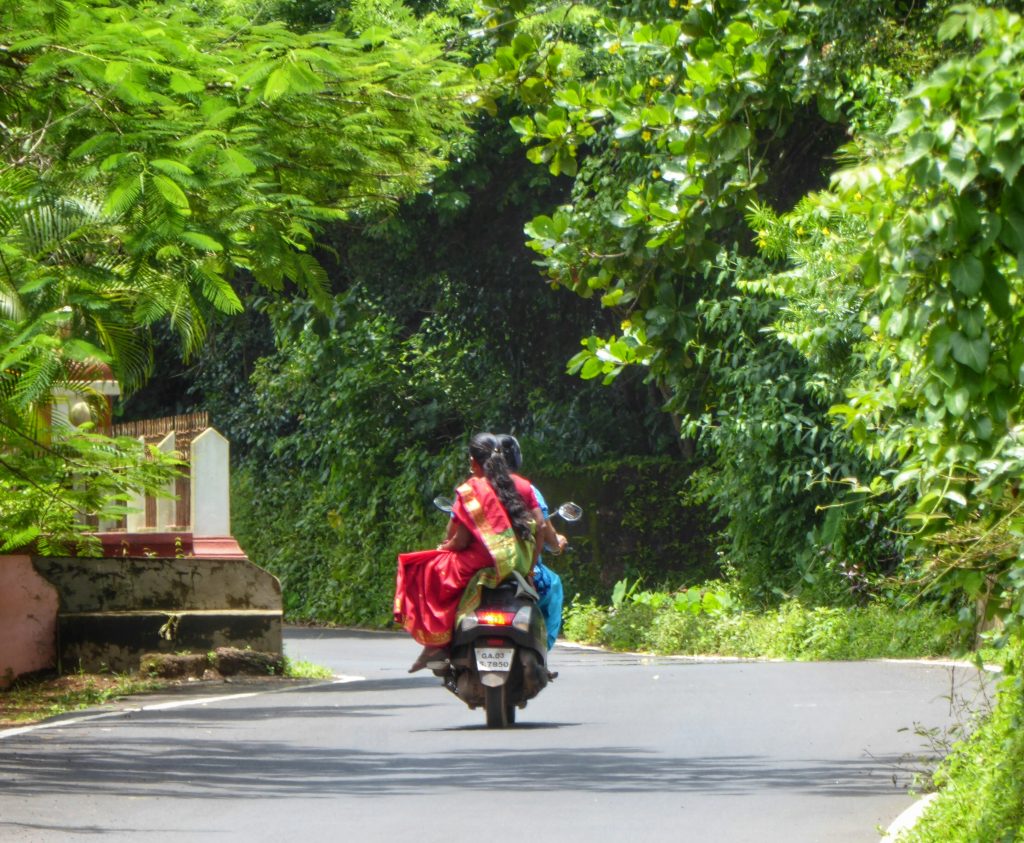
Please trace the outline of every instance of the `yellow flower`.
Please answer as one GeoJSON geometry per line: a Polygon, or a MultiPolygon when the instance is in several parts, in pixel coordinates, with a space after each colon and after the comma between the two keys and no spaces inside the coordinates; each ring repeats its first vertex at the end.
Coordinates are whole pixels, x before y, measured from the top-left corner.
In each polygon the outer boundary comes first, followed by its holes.
{"type": "Polygon", "coordinates": [[[652,178],[656,179],[660,179],[661,175],[661,174],[660,170],[656,169],[652,171],[652,178]]]}
{"type": "Polygon", "coordinates": [[[619,42],[613,42],[608,48],[609,53],[615,54],[620,51],[621,46],[619,42]]]}
{"type": "Polygon", "coordinates": [[[670,8],[676,8],[678,5],[678,0],[669,0],[669,4],[670,8]]]}
{"type": "Polygon", "coordinates": [[[652,135],[650,131],[645,130],[641,133],[641,137],[644,142],[648,142],[652,139],[652,135]]]}
{"type": "Polygon", "coordinates": [[[831,232],[829,228],[826,226],[827,227],[823,227],[822,232],[825,236],[831,236],[831,232]]]}
{"type": "Polygon", "coordinates": [[[656,87],[660,84],[660,79],[656,76],[652,76],[648,79],[650,87],[656,87]]]}
{"type": "Polygon", "coordinates": [[[632,327],[631,320],[627,318],[623,320],[620,324],[620,330],[624,332],[629,331],[632,327]]]}
{"type": "Polygon", "coordinates": [[[802,226],[798,226],[796,230],[796,234],[799,236],[803,236],[805,232],[805,231],[802,226]]]}

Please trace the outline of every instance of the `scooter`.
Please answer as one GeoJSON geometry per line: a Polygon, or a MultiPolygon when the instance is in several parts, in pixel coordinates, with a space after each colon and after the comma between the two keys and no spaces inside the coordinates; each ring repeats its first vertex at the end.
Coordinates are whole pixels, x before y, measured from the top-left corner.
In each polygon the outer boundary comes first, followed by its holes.
{"type": "MultiPolygon", "coordinates": [[[[484,588],[477,608],[464,616],[455,629],[447,658],[426,665],[442,680],[444,686],[472,709],[484,707],[487,728],[507,728],[515,723],[516,710],[522,708],[558,675],[548,670],[545,622],[538,606],[538,595],[530,582],[519,573],[514,574],[494,588],[484,588]]],[[[571,502],[558,507],[556,514],[568,521],[578,521],[583,509],[571,502]]],[[[438,497],[433,503],[443,511],[451,512],[451,502],[438,497]]]]}

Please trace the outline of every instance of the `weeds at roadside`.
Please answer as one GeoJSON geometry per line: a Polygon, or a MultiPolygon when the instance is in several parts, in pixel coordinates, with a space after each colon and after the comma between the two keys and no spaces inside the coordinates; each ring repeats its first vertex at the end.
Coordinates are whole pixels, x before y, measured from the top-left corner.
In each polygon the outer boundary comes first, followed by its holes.
{"type": "MultiPolygon", "coordinates": [[[[949,707],[950,726],[946,727],[928,727],[915,722],[912,731],[923,742],[929,757],[937,761],[947,757],[958,743],[969,740],[978,727],[990,717],[994,706],[994,701],[989,684],[985,682],[972,682],[970,672],[965,672],[962,680],[958,682],[957,668],[953,666],[950,670],[950,692],[945,698],[949,707]]],[[[935,762],[922,770],[922,792],[931,792],[935,788],[931,780],[935,767],[935,762]]]]}
{"type": "Polygon", "coordinates": [[[772,610],[745,611],[720,583],[708,583],[703,586],[672,593],[616,589],[611,607],[578,600],[568,607],[563,628],[567,639],[582,643],[597,644],[616,650],[637,650],[668,654],[704,655],[811,660],[857,660],[875,658],[917,658],[949,655],[961,647],[959,625],[934,607],[900,609],[882,604],[842,608],[806,606],[793,599],[772,610]]]}
{"type": "Polygon", "coordinates": [[[1024,728],[1024,684],[1018,675],[1003,679],[995,696],[990,716],[966,739],[956,743],[933,777],[939,792],[917,823],[901,840],[907,843],[976,843],[980,841],[1024,841],[1024,728]]]}
{"type": "Polygon", "coordinates": [[[5,691],[0,691],[0,729],[28,724],[70,712],[102,705],[127,696],[158,690],[167,683],[136,675],[118,674],[89,674],[78,672],[59,676],[51,675],[37,675],[21,678],[5,691]]]}
{"type": "MultiPolygon", "coordinates": [[[[49,673],[26,676],[16,680],[5,690],[0,690],[0,729],[22,726],[71,712],[104,705],[129,696],[160,691],[180,683],[175,680],[161,679],[141,674],[87,673],[79,671],[59,676],[49,673]]],[[[327,668],[307,661],[285,658],[281,677],[289,679],[331,679],[334,673],[327,668]]]]}
{"type": "Polygon", "coordinates": [[[308,661],[292,659],[286,656],[284,659],[284,666],[283,675],[288,678],[299,679],[333,679],[334,673],[328,668],[308,661]]]}

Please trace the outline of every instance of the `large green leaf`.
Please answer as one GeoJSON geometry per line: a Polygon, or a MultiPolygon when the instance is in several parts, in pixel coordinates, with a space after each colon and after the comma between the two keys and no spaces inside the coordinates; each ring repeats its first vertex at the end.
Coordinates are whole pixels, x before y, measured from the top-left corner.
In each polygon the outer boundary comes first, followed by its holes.
{"type": "Polygon", "coordinates": [[[984,373],[988,364],[991,351],[991,343],[987,332],[978,338],[970,339],[959,332],[954,332],[950,338],[953,358],[979,374],[984,373]]]}

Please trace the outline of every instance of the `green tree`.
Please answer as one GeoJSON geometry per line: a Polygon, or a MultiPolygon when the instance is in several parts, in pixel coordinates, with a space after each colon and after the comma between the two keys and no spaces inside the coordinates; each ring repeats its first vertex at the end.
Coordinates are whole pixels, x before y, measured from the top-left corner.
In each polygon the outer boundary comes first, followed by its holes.
{"type": "MultiPolygon", "coordinates": [[[[4,259],[0,281],[0,444],[5,500],[28,487],[44,487],[56,502],[73,505],[65,483],[55,482],[52,471],[35,476],[39,443],[48,437],[39,412],[53,388],[74,382],[74,363],[92,359],[109,362],[122,385],[131,391],[151,374],[150,328],[161,321],[171,324],[187,355],[199,348],[213,313],[238,313],[242,304],[233,286],[241,273],[274,294],[297,289],[321,307],[330,307],[324,270],[311,251],[324,225],[375,209],[388,209],[427,182],[464,126],[471,88],[461,67],[447,60],[440,45],[406,28],[397,33],[378,25],[355,31],[292,32],[280,23],[257,23],[213,5],[197,13],[188,3],[4,2],[0,6],[5,45],[0,65],[0,210],[4,259]]],[[[3,535],[7,546],[66,524],[66,519],[49,520],[50,507],[32,511],[5,504],[3,535]]],[[[125,460],[120,489],[143,481],[121,444],[125,460]]],[[[58,435],[74,451],[79,434],[65,430],[58,435]]],[[[78,448],[76,458],[89,463],[88,451],[78,448]]]]}
{"type": "Polygon", "coordinates": [[[886,134],[851,148],[851,165],[835,174],[832,191],[816,199],[819,214],[848,215],[861,221],[860,260],[837,269],[862,289],[868,367],[848,391],[848,401],[835,409],[861,447],[898,469],[884,478],[888,488],[909,490],[913,503],[909,514],[921,538],[930,538],[938,552],[926,571],[926,582],[970,598],[963,613],[969,618],[978,601],[1005,624],[1002,638],[1021,635],[1024,604],[1024,577],[1019,538],[1023,526],[1018,499],[1021,449],[1017,419],[1021,411],[1024,338],[1021,310],[1024,251],[1024,106],[1021,102],[1024,20],[1005,9],[957,6],[943,22],[937,35],[952,56],[907,92],[886,134]]]}
{"type": "Polygon", "coordinates": [[[1021,257],[1021,25],[1017,3],[970,6],[856,3],[829,6],[773,0],[673,3],[604,5],[598,26],[607,60],[597,73],[582,76],[560,59],[562,31],[533,29],[527,6],[483,9],[507,51],[486,70],[531,107],[531,116],[515,121],[533,160],[574,176],[573,202],[531,222],[526,231],[554,281],[624,313],[620,331],[587,339],[573,366],[583,377],[610,381],[629,366],[643,365],[713,456],[711,495],[729,516],[733,552],[756,548],[744,561],[785,562],[764,540],[786,509],[800,514],[783,534],[795,560],[837,542],[845,554],[899,559],[909,540],[931,537],[939,549],[928,578],[962,598],[987,599],[988,610],[1017,630],[1021,596],[1017,491],[1021,351],[1017,316],[1021,257]],[[802,529],[807,537],[795,555],[792,539],[802,529]]]}
{"type": "Polygon", "coordinates": [[[936,11],[911,9],[900,3],[856,3],[825,7],[782,0],[598,4],[588,14],[565,5],[561,19],[588,23],[586,40],[571,26],[538,25],[531,6],[485,6],[483,21],[504,44],[481,75],[522,101],[530,113],[514,121],[533,161],[574,177],[571,201],[529,223],[525,229],[551,280],[618,313],[617,330],[587,337],[570,370],[607,384],[636,366],[662,391],[681,428],[709,459],[708,481],[697,488],[728,520],[729,551],[734,562],[761,570],[754,578],[775,589],[813,586],[823,562],[840,574],[839,561],[889,571],[900,560],[900,543],[885,532],[878,510],[868,519],[861,494],[840,481],[847,476],[874,473],[873,456],[857,450],[827,416],[856,371],[856,361],[841,353],[859,334],[859,324],[837,304],[829,354],[808,361],[783,333],[769,330],[789,304],[742,283],[770,274],[781,253],[754,255],[759,245],[747,217],[761,202],[787,210],[809,191],[826,186],[832,156],[850,131],[877,127],[891,111],[890,97],[906,88],[908,79],[937,60],[933,42],[924,32],[936,11]],[[598,57],[581,64],[571,39],[589,44],[598,57]]]}

